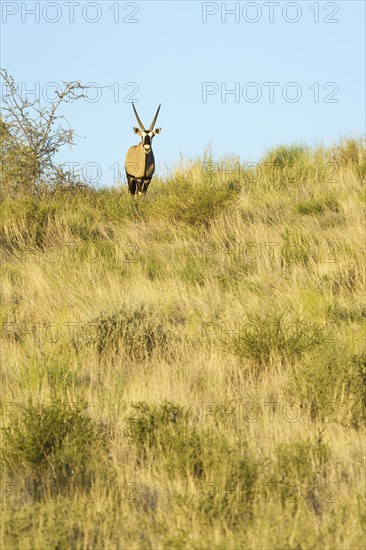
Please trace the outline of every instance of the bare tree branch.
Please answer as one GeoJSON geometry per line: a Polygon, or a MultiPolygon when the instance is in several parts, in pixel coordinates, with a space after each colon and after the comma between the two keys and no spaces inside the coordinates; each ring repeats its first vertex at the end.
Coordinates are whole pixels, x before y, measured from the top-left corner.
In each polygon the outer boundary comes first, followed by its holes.
{"type": "Polygon", "coordinates": [[[69,82],[63,82],[63,88],[60,92],[56,91],[57,100],[48,107],[42,106],[39,98],[32,100],[22,98],[18,87],[11,75],[5,70],[0,69],[0,75],[8,90],[2,97],[2,116],[11,139],[16,147],[27,148],[33,164],[32,178],[34,191],[41,180],[47,176],[51,177],[56,174],[60,174],[61,167],[54,160],[55,154],[65,145],[73,145],[75,134],[73,130],[65,128],[62,123],[66,118],[62,115],[58,115],[58,110],[62,104],[85,97],[85,90],[93,86],[83,86],[79,81],[69,82]]]}

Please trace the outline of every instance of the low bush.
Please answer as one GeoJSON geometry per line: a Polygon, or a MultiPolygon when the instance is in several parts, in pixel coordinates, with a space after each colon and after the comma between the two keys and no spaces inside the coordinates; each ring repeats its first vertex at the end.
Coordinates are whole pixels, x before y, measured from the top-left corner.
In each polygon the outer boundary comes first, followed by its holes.
{"type": "Polygon", "coordinates": [[[223,349],[242,359],[248,359],[260,366],[267,365],[272,357],[279,357],[281,361],[292,360],[301,356],[305,353],[325,343],[328,337],[327,330],[318,323],[307,321],[299,314],[283,310],[272,310],[259,313],[248,314],[245,321],[239,328],[237,334],[222,341],[223,349]]]}
{"type": "Polygon", "coordinates": [[[11,420],[10,424],[3,429],[2,440],[2,462],[11,478],[17,479],[21,476],[37,486],[38,492],[36,496],[42,496],[42,487],[50,488],[51,484],[58,492],[72,484],[76,484],[82,488],[88,488],[95,478],[96,473],[102,464],[107,465],[108,461],[108,444],[109,434],[107,428],[87,415],[84,406],[78,405],[73,405],[57,400],[49,404],[29,405],[19,411],[11,420]]]}

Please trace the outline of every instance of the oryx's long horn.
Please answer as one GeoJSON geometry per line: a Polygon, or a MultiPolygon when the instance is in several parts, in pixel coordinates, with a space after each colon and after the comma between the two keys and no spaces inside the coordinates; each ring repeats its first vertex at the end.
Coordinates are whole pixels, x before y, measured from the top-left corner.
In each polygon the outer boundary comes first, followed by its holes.
{"type": "Polygon", "coordinates": [[[160,103],[154,118],[150,126],[149,131],[152,131],[155,125],[159,112],[161,105],[160,103]]]}
{"type": "Polygon", "coordinates": [[[145,129],[138,115],[134,105],[132,101],[132,104],[136,118],[140,127],[141,131],[145,131],[145,129]]]}

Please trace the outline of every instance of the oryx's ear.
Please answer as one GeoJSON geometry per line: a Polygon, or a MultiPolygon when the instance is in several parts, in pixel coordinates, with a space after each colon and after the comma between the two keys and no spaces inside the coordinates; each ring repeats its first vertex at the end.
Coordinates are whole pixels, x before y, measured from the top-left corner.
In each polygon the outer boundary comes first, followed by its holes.
{"type": "Polygon", "coordinates": [[[156,128],[154,131],[154,135],[157,135],[161,133],[162,129],[160,128],[156,128]]]}
{"type": "Polygon", "coordinates": [[[134,127],[133,129],[134,133],[139,134],[140,134],[140,130],[138,128],[134,127]]]}

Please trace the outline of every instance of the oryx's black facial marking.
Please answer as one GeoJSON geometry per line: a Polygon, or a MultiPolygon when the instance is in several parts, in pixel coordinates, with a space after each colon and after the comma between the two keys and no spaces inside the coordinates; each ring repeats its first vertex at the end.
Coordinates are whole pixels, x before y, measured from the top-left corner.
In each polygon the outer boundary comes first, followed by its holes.
{"type": "Polygon", "coordinates": [[[153,133],[151,132],[147,133],[143,133],[141,134],[142,138],[143,145],[151,145],[151,142],[153,137],[153,133]]]}
{"type": "Polygon", "coordinates": [[[147,131],[141,131],[140,134],[142,142],[142,144],[146,153],[148,153],[151,149],[152,144],[152,140],[155,134],[153,131],[145,132],[147,131]]]}

